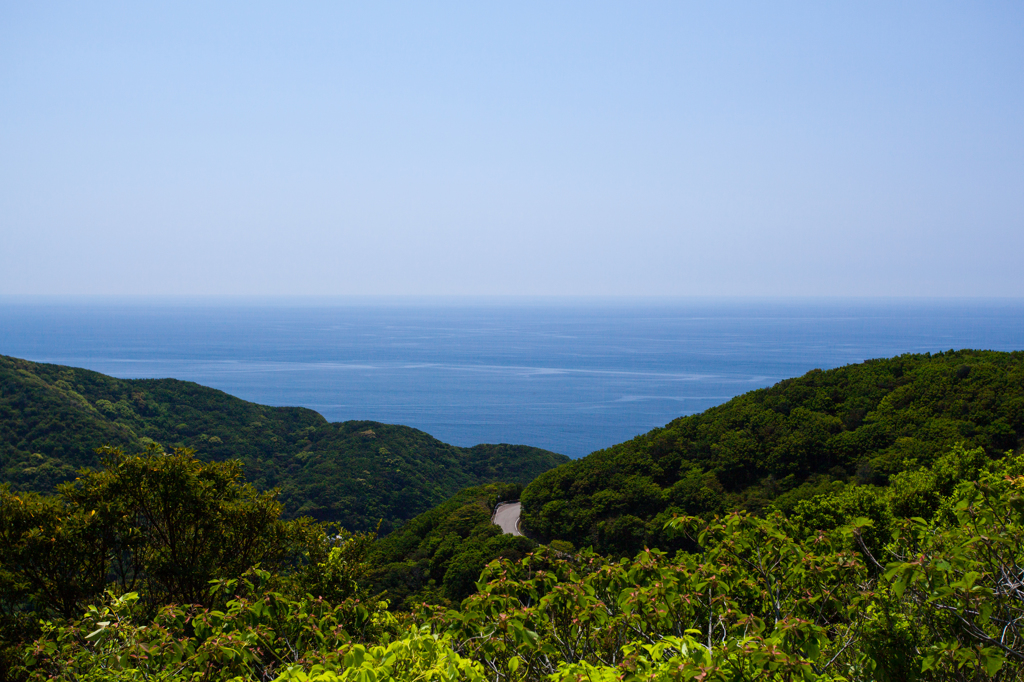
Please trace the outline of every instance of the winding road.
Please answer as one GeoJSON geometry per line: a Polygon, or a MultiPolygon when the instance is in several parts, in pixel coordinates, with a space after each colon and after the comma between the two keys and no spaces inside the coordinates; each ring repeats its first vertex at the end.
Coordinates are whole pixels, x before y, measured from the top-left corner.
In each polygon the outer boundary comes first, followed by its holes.
{"type": "Polygon", "coordinates": [[[520,502],[512,502],[510,503],[501,503],[495,508],[492,519],[492,522],[500,527],[504,533],[519,536],[523,535],[519,529],[519,525],[521,506],[520,502]]]}

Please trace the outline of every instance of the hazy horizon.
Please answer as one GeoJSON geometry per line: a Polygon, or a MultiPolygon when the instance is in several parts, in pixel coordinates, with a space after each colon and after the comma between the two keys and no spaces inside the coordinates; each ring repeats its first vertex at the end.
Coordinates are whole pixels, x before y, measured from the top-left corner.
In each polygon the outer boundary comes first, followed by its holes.
{"type": "Polygon", "coordinates": [[[362,419],[413,426],[452,444],[525,443],[576,457],[626,440],[685,415],[699,412],[738,395],[806,372],[908,353],[942,352],[956,347],[1020,352],[1024,345],[1024,299],[988,301],[813,301],[629,300],[604,305],[597,301],[490,303],[400,301],[326,304],[205,301],[195,304],[184,298],[156,303],[143,299],[96,303],[6,304],[0,296],[0,355],[89,369],[120,378],[173,378],[196,382],[260,404],[308,407],[331,421],[362,419]]]}

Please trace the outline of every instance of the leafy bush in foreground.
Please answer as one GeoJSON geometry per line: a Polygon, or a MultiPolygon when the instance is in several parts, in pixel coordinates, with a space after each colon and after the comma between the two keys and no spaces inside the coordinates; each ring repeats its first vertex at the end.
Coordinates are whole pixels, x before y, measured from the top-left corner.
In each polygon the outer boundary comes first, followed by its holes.
{"type": "Polygon", "coordinates": [[[477,679],[476,666],[460,657],[422,627],[403,626],[383,603],[364,603],[354,597],[333,605],[321,599],[291,598],[277,592],[254,589],[272,578],[268,573],[256,570],[241,580],[217,581],[211,594],[222,598],[210,608],[167,606],[150,623],[135,610],[135,593],[110,598],[102,607],[91,607],[80,621],[67,626],[47,625],[44,634],[25,655],[30,680],[66,679],[83,680],[218,680],[247,679],[313,680],[422,679],[423,672],[436,671],[436,679],[477,679]]]}
{"type": "Polygon", "coordinates": [[[867,517],[828,532],[807,533],[799,523],[777,514],[762,518],[737,513],[720,520],[678,519],[670,524],[685,530],[700,550],[671,557],[660,551],[644,551],[631,560],[614,561],[587,552],[571,557],[541,551],[523,562],[492,564],[483,575],[480,593],[466,600],[461,611],[438,616],[461,654],[481,662],[493,680],[585,679],[816,680],[1024,680],[1024,458],[1010,458],[953,489],[932,521],[917,518],[894,523],[893,536],[875,556],[863,539],[873,524],[867,517]]]}
{"type": "MultiPolygon", "coordinates": [[[[26,674],[37,680],[361,680],[490,680],[494,682],[688,680],[921,680],[1024,680],[1024,457],[1010,457],[978,468],[975,480],[945,483],[937,472],[938,504],[931,518],[893,519],[887,539],[873,538],[874,522],[865,516],[827,529],[808,531],[809,516],[731,514],[723,518],[679,517],[668,524],[693,543],[693,550],[674,555],[647,549],[631,559],[609,559],[588,550],[574,554],[543,547],[523,559],[494,561],[483,571],[475,593],[456,610],[426,609],[415,615],[389,612],[387,603],[356,590],[329,600],[297,592],[276,576],[258,569],[214,584],[203,606],[166,605],[152,619],[132,594],[112,595],[88,608],[76,623],[53,618],[25,652],[26,674]]],[[[330,553],[309,572],[340,571],[345,562],[330,553]]],[[[973,466],[971,451],[962,450],[949,456],[948,467],[973,466]]]]}

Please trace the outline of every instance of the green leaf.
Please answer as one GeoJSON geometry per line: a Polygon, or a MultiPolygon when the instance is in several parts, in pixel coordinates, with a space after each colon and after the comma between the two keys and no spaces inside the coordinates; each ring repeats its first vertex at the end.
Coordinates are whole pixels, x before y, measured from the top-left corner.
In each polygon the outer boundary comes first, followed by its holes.
{"type": "Polygon", "coordinates": [[[994,677],[1002,667],[1005,662],[1005,658],[998,652],[992,650],[992,654],[987,652],[983,655],[983,662],[986,672],[989,677],[994,677]]]}

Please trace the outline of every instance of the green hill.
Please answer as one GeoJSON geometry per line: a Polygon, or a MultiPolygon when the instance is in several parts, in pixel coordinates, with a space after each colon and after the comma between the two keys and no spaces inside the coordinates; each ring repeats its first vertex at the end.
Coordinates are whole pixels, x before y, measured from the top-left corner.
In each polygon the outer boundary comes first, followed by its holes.
{"type": "Polygon", "coordinates": [[[464,449],[446,444],[415,428],[364,421],[329,423],[319,414],[306,408],[283,408],[258,405],[194,383],[170,379],[122,380],[91,371],[0,356],[0,482],[9,482],[13,489],[50,493],[57,483],[73,479],[77,468],[97,466],[96,447],[107,444],[137,452],[153,441],[165,447],[193,447],[201,459],[217,461],[235,458],[242,460],[246,477],[260,489],[279,487],[287,516],[308,515],[320,520],[338,521],[351,530],[372,529],[383,518],[382,533],[449,498],[464,488],[500,480],[524,485],[542,472],[569,460],[564,456],[537,448],[515,445],[482,445],[464,449]]]}
{"type": "MultiPolygon", "coordinates": [[[[524,491],[515,483],[489,483],[462,490],[382,539],[280,516],[282,506],[242,484],[237,463],[197,462],[190,451],[106,457],[102,468],[47,497],[0,488],[0,680],[38,680],[75,677],[204,679],[587,680],[657,679],[858,680],[1023,680],[1024,455],[1004,456],[1006,449],[1020,449],[1024,422],[1024,353],[952,352],[878,360],[787,380],[543,474],[524,491]],[[521,496],[530,528],[561,540],[543,548],[533,539],[503,535],[490,521],[495,503],[521,496]],[[622,559],[629,542],[669,546],[688,543],[681,552],[646,551],[622,559]],[[598,545],[606,556],[570,545],[598,545]],[[716,515],[740,507],[760,513],[716,515]],[[665,523],[675,511],[692,515],[665,523]]],[[[362,467],[378,501],[416,456],[436,475],[451,475],[445,456],[466,466],[461,476],[497,474],[508,458],[531,453],[508,445],[455,449],[414,430],[363,422],[325,426],[310,411],[263,408],[184,382],[121,382],[136,392],[95,399],[90,382],[116,387],[117,379],[12,360],[0,386],[5,454],[39,443],[51,452],[9,461],[25,482],[58,474],[71,456],[94,457],[67,437],[75,428],[137,448],[160,433],[158,417],[172,424],[188,411],[166,395],[193,396],[193,415],[204,420],[197,442],[248,452],[287,483],[362,467]],[[266,439],[303,456],[296,471],[273,469],[260,454],[266,439]],[[217,410],[261,423],[251,433],[227,428],[217,410]],[[332,464],[327,444],[353,454],[332,464]]]]}
{"type": "Polygon", "coordinates": [[[528,538],[503,534],[500,528],[492,523],[492,514],[498,502],[517,499],[522,487],[512,484],[492,483],[463,490],[440,505],[415,517],[401,528],[375,543],[370,551],[368,561],[374,568],[371,572],[374,591],[385,591],[396,609],[410,608],[420,602],[457,604],[476,589],[475,584],[483,567],[496,558],[521,559],[536,547],[536,543],[528,538]]]}
{"type": "Polygon", "coordinates": [[[983,448],[991,457],[1021,447],[1024,436],[1024,352],[961,351],[873,360],[827,371],[817,370],[738,397],[697,415],[684,417],[634,439],[568,463],[539,476],[522,493],[524,529],[539,540],[562,539],[610,553],[629,554],[647,545],[672,546],[662,527],[673,514],[712,514],[734,509],[759,510],[772,505],[788,512],[800,500],[831,492],[849,483],[885,484],[892,475],[930,464],[956,444],[983,448]]]}

